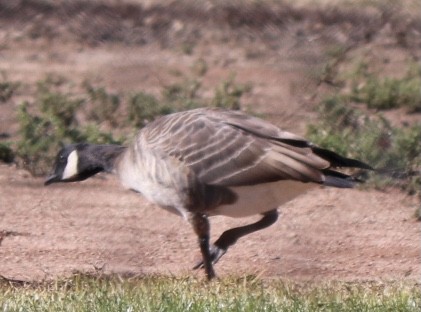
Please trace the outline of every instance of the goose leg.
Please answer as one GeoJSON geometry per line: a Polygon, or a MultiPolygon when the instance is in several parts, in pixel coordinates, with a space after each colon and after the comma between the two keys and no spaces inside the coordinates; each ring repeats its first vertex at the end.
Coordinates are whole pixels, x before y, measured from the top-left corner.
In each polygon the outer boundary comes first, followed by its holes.
{"type": "MultiPolygon", "coordinates": [[[[215,242],[210,248],[210,257],[213,264],[217,263],[220,258],[224,255],[229,247],[235,244],[238,239],[244,236],[254,232],[265,228],[271,225],[276,222],[278,217],[278,213],[276,209],[275,209],[262,214],[264,216],[258,221],[254,223],[247,225],[230,229],[222,233],[222,234],[215,242]]],[[[199,261],[194,267],[193,269],[206,268],[203,261],[199,261]]]]}
{"type": "Polygon", "coordinates": [[[202,254],[202,267],[204,267],[208,280],[212,279],[216,276],[213,267],[212,261],[213,261],[210,249],[209,239],[210,237],[210,227],[208,219],[206,215],[200,213],[196,213],[192,215],[192,216],[190,221],[199,240],[200,249],[202,254]]]}

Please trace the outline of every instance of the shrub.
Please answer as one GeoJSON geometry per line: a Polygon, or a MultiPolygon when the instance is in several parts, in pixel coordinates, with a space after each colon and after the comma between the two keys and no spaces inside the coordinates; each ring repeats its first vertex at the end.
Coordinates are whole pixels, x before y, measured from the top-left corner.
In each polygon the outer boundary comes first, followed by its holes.
{"type": "Polygon", "coordinates": [[[181,110],[190,109],[206,105],[204,99],[199,96],[199,91],[202,86],[201,82],[197,79],[185,79],[183,82],[175,83],[165,87],[162,92],[163,100],[169,105],[177,110],[181,110]]]}
{"type": "Polygon", "coordinates": [[[160,103],[154,96],[143,92],[138,92],[131,96],[128,102],[128,118],[130,123],[137,128],[145,126],[149,122],[158,116],[171,113],[174,110],[168,105],[160,103]]]}
{"type": "MultiPolygon", "coordinates": [[[[203,99],[200,94],[201,83],[196,79],[186,79],[180,83],[176,83],[165,88],[162,93],[163,101],[158,100],[155,96],[143,92],[139,92],[126,96],[127,102],[127,117],[125,125],[121,123],[118,112],[122,101],[120,95],[109,93],[105,88],[93,86],[86,81],[83,86],[86,93],[77,96],[70,91],[71,86],[64,78],[57,76],[49,76],[45,79],[38,82],[34,102],[24,102],[19,106],[18,119],[20,126],[20,138],[15,145],[17,163],[35,175],[44,175],[49,171],[57,151],[64,145],[75,142],[87,142],[99,144],[121,144],[125,139],[116,137],[105,129],[109,126],[117,126],[132,129],[143,127],[158,116],[178,111],[201,106],[215,106],[236,109],[240,107],[240,99],[248,87],[236,85],[233,79],[226,80],[215,92],[215,96],[211,101],[203,99]]],[[[0,146],[0,158],[10,152],[6,147],[0,146]]],[[[9,159],[10,155],[3,157],[9,159]]]]}
{"type": "Polygon", "coordinates": [[[17,82],[3,81],[1,82],[0,83],[0,103],[4,103],[8,101],[12,97],[19,86],[20,84],[17,82]]]}
{"type": "Polygon", "coordinates": [[[38,84],[37,93],[35,97],[35,103],[24,102],[19,106],[18,119],[20,126],[20,139],[16,145],[16,154],[18,158],[18,163],[34,175],[44,175],[51,169],[51,165],[57,152],[63,145],[75,142],[81,142],[88,141],[94,143],[116,143],[121,142],[108,133],[101,132],[96,125],[82,126],[77,118],[77,114],[84,103],[86,103],[86,98],[76,97],[69,93],[65,93],[57,88],[62,84],[55,81],[45,80],[38,84]],[[39,112],[34,112],[35,108],[39,108],[39,112]],[[33,107],[32,112],[29,107],[33,107]]]}
{"type": "Polygon", "coordinates": [[[410,173],[421,166],[421,127],[418,125],[401,129],[392,127],[388,121],[380,116],[369,116],[354,108],[347,97],[334,96],[326,99],[320,105],[319,111],[320,121],[316,124],[310,125],[307,130],[309,139],[325,148],[331,149],[341,154],[362,160],[383,172],[384,177],[371,179],[378,188],[387,185],[399,185],[411,192],[420,190],[421,182],[418,175],[412,177],[410,173]]]}
{"type": "Polygon", "coordinates": [[[0,161],[2,161],[6,163],[12,163],[14,159],[14,155],[15,156],[13,151],[11,148],[9,143],[0,143],[0,161]]]}
{"type": "Polygon", "coordinates": [[[96,88],[87,82],[83,85],[85,86],[88,96],[88,101],[91,107],[89,108],[88,118],[95,122],[100,123],[105,121],[109,122],[111,126],[116,126],[118,123],[118,116],[117,111],[120,106],[121,102],[120,96],[117,94],[108,93],[103,87],[98,87],[96,88]]]}
{"type": "Polygon", "coordinates": [[[377,74],[369,72],[368,65],[360,65],[354,73],[352,91],[349,96],[354,101],[367,104],[367,107],[375,109],[384,110],[402,107],[406,107],[410,112],[419,111],[421,110],[421,79],[419,67],[415,66],[418,70],[410,69],[402,79],[386,77],[382,78],[377,74]]]}
{"type": "Polygon", "coordinates": [[[20,139],[17,143],[17,149],[16,153],[19,158],[19,164],[34,175],[38,175],[45,174],[51,165],[54,158],[54,150],[58,150],[60,139],[64,137],[66,131],[62,124],[57,118],[53,118],[43,115],[42,116],[34,115],[28,112],[28,103],[26,102],[19,106],[18,117],[20,125],[20,139]]]}
{"type": "Polygon", "coordinates": [[[229,109],[239,110],[240,108],[241,98],[243,95],[251,90],[251,86],[247,85],[235,84],[234,81],[234,77],[232,77],[227,80],[223,81],[215,90],[213,99],[211,101],[211,106],[229,109]]]}

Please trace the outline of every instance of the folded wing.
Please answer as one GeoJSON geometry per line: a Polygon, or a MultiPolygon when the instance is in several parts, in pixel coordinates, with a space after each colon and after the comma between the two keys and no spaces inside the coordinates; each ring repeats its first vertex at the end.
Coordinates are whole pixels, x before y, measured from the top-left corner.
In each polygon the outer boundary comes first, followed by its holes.
{"type": "Polygon", "coordinates": [[[150,148],[166,157],[174,157],[194,172],[199,180],[205,184],[223,186],[242,186],[259,184],[282,180],[292,180],[325,184],[340,187],[351,187],[354,181],[351,177],[331,169],[338,166],[364,168],[369,170],[370,167],[359,161],[342,157],[335,153],[314,146],[304,139],[291,133],[282,130],[260,119],[238,112],[215,109],[199,109],[166,116],[157,120],[142,130],[142,135],[150,148]]]}

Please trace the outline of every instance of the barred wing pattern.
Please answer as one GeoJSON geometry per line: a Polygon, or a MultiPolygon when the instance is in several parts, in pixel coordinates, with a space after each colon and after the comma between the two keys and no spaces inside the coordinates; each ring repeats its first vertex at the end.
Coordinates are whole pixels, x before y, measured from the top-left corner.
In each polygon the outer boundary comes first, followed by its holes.
{"type": "Polygon", "coordinates": [[[305,139],[290,133],[282,131],[276,127],[260,119],[246,115],[240,112],[227,111],[218,109],[197,109],[163,117],[151,123],[141,131],[141,137],[148,148],[161,155],[173,157],[178,160],[193,171],[200,182],[211,185],[226,186],[241,186],[258,184],[281,180],[296,180],[304,182],[310,182],[323,183],[325,178],[321,170],[329,167],[331,163],[314,153],[305,139]]]}

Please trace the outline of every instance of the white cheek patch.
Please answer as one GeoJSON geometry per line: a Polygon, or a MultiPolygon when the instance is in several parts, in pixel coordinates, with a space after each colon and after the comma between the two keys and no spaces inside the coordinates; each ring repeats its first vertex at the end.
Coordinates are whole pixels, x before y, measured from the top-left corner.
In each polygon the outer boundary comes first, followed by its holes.
{"type": "Polygon", "coordinates": [[[78,174],[78,168],[77,170],[78,164],[78,155],[76,150],[70,153],[67,160],[67,164],[64,171],[63,172],[62,178],[63,180],[71,178],[78,174]]]}

